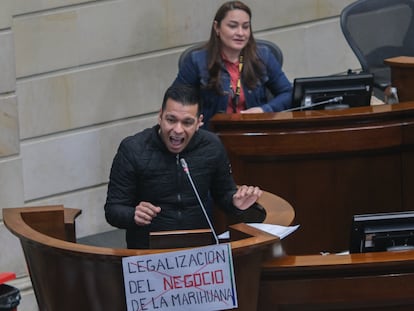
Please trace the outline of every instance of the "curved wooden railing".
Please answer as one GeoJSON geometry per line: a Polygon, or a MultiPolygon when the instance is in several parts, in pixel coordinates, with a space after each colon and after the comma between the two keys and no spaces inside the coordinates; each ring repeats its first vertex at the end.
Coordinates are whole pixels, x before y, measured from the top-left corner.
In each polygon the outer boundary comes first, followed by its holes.
{"type": "MultiPolygon", "coordinates": [[[[125,257],[173,251],[176,249],[133,250],[129,249],[99,247],[75,243],[76,238],[75,229],[75,219],[80,213],[79,209],[66,208],[59,206],[52,206],[13,208],[3,208],[3,217],[6,227],[19,238],[24,252],[35,294],[41,311],[46,310],[72,311],[93,310],[101,311],[126,310],[125,295],[122,270],[122,258],[125,257]]],[[[280,247],[280,240],[276,237],[242,223],[231,225],[231,243],[239,305],[239,310],[256,310],[260,275],[261,263],[264,257],[271,253],[274,248],[280,247]]],[[[265,194],[261,203],[268,211],[266,220],[275,219],[274,210],[281,209],[281,220],[277,223],[289,225],[294,216],[294,212],[289,203],[270,194],[265,194]]]]}

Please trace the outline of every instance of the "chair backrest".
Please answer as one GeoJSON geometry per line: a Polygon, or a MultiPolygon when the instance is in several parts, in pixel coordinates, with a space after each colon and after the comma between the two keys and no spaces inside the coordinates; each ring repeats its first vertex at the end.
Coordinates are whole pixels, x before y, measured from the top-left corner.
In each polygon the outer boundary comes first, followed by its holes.
{"type": "Polygon", "coordinates": [[[414,0],[359,0],[344,8],[340,17],[341,28],[346,40],[355,54],[361,65],[362,71],[373,73],[375,86],[383,90],[390,84],[390,70],[388,66],[384,64],[384,59],[397,56],[414,56],[414,0]]]}
{"type": "MultiPolygon", "coordinates": [[[[268,47],[274,55],[281,66],[283,65],[283,54],[281,50],[278,45],[273,42],[267,40],[261,39],[256,39],[256,43],[258,47],[259,46],[263,45],[268,47]]],[[[178,66],[180,69],[183,59],[190,53],[195,50],[202,48],[205,44],[205,42],[201,42],[193,45],[184,50],[180,56],[178,62],[178,66]]]]}

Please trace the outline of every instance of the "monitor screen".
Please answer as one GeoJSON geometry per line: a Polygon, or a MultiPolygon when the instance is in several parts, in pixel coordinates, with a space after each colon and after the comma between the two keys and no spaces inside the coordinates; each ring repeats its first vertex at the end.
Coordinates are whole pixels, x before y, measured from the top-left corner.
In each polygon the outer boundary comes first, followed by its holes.
{"type": "Polygon", "coordinates": [[[352,223],[350,242],[350,253],[358,253],[384,251],[403,250],[414,249],[414,211],[408,211],[406,212],[383,213],[373,214],[354,215],[352,223]]]}
{"type": "Polygon", "coordinates": [[[351,73],[351,74],[314,77],[295,78],[294,82],[292,100],[292,110],[323,109],[336,109],[363,106],[369,106],[370,104],[373,85],[373,75],[366,73],[351,73]]]}

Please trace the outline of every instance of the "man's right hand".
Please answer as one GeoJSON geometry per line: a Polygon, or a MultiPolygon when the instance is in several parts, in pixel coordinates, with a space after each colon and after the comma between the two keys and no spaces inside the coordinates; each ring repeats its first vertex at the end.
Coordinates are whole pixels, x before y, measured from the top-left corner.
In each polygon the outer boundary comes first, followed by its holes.
{"type": "Polygon", "coordinates": [[[139,226],[142,226],[149,225],[152,221],[153,218],[157,216],[157,214],[161,211],[161,207],[155,206],[148,202],[141,202],[136,206],[135,211],[134,219],[135,223],[139,226]]]}

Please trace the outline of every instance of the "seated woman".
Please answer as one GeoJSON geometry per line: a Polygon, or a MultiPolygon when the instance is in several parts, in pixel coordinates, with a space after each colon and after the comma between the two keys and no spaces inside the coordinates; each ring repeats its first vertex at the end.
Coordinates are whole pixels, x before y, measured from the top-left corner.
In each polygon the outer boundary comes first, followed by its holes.
{"type": "Polygon", "coordinates": [[[225,3],[218,9],[212,25],[210,38],[204,46],[189,53],[182,61],[174,84],[187,84],[199,89],[203,107],[204,127],[208,126],[208,122],[215,113],[256,113],[281,111],[291,107],[292,86],[282,70],[280,65],[270,49],[263,45],[258,46],[253,36],[251,25],[251,9],[240,1],[230,1],[225,3]],[[273,95],[269,101],[268,90],[273,95]]]}

